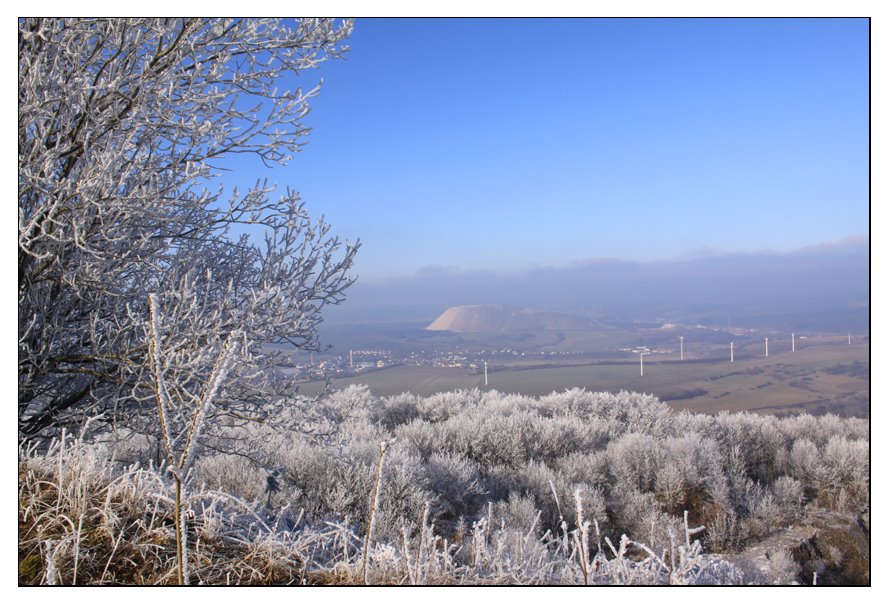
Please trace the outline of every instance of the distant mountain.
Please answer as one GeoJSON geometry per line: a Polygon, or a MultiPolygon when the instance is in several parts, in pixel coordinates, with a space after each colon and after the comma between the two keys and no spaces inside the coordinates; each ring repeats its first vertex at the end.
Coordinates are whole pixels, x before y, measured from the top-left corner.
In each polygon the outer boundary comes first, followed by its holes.
{"type": "Polygon", "coordinates": [[[869,329],[870,259],[868,240],[851,239],[791,252],[734,253],[654,262],[597,261],[517,271],[510,273],[490,271],[455,271],[378,281],[360,281],[347,291],[345,304],[325,308],[325,322],[341,324],[414,322],[427,324],[447,307],[471,301],[484,305],[508,304],[582,316],[631,321],[661,317],[669,321],[721,326],[750,324],[844,332],[869,329]]]}
{"type": "Polygon", "coordinates": [[[425,328],[431,331],[472,332],[484,333],[518,331],[581,330],[595,329],[598,323],[593,320],[566,314],[554,313],[541,310],[503,305],[467,305],[450,307],[425,328]]]}

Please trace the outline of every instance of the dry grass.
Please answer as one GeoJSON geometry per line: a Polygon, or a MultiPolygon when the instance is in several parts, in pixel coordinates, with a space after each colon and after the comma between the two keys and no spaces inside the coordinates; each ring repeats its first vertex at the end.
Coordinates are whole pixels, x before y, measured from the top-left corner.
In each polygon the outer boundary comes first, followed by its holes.
{"type": "MultiPolygon", "coordinates": [[[[669,570],[654,557],[634,561],[625,555],[625,545],[610,559],[601,549],[591,559],[587,536],[589,522],[574,532],[577,540],[537,533],[537,517],[530,528],[516,530],[498,525],[490,513],[475,523],[463,543],[451,543],[437,534],[426,509],[415,532],[404,527],[401,544],[377,543],[368,549],[365,569],[363,541],[346,522],[292,531],[280,530],[252,511],[252,506],[222,493],[203,490],[197,492],[184,503],[191,547],[188,555],[194,583],[208,585],[330,584],[511,584],[608,583],[615,581],[649,584],[666,582],[669,570]]],[[[19,463],[19,583],[67,585],[169,585],[177,582],[175,532],[171,482],[155,469],[132,466],[117,470],[109,463],[106,448],[63,437],[42,454],[33,449],[21,449],[19,463]]],[[[697,566],[685,580],[692,581],[719,559],[707,559],[694,552],[697,566]]]]}
{"type": "MultiPolygon", "coordinates": [[[[68,438],[53,443],[47,452],[41,454],[32,449],[19,451],[19,584],[94,585],[100,584],[157,585],[176,584],[176,553],[172,487],[157,470],[132,466],[117,472],[106,462],[104,449],[68,438]]],[[[203,492],[190,499],[185,512],[189,523],[190,559],[197,584],[288,584],[304,581],[301,548],[289,534],[269,530],[258,517],[247,523],[251,514],[237,499],[217,493],[203,492]]]]}

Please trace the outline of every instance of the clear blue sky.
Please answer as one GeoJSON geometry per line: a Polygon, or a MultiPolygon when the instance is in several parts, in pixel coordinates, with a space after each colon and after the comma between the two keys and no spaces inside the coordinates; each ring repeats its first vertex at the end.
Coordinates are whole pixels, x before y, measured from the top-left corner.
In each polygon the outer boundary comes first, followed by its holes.
{"type": "Polygon", "coordinates": [[[677,258],[701,248],[728,251],[788,250],[868,234],[868,22],[848,19],[630,20],[370,20],[357,21],[347,60],[327,63],[317,72],[326,80],[306,122],[314,129],[304,150],[286,167],[267,172],[254,163],[244,163],[224,182],[250,186],[258,175],[300,191],[313,215],[324,214],[338,236],[364,242],[355,268],[363,281],[410,275],[427,266],[507,271],[600,258],[646,261],[677,258]]]}

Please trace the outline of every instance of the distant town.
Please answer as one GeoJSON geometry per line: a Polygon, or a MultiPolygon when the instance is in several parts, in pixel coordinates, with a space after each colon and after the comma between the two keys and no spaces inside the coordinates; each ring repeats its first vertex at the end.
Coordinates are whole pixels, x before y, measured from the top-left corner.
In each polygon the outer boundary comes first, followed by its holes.
{"type": "MultiPolygon", "coordinates": [[[[416,367],[467,370],[470,374],[481,373],[488,369],[561,367],[594,364],[610,364],[641,363],[640,356],[662,363],[672,363],[684,360],[691,362],[728,361],[769,355],[769,337],[757,329],[735,328],[721,331],[696,325],[686,327],[696,332],[692,350],[688,338],[679,336],[671,329],[669,335],[654,329],[647,337],[638,332],[637,337],[646,343],[635,346],[619,345],[605,346],[598,349],[558,350],[526,347],[523,351],[520,345],[485,348],[473,343],[440,345],[409,350],[405,348],[357,348],[342,352],[295,352],[290,363],[279,365],[279,371],[298,381],[312,381],[333,378],[346,378],[396,367],[416,367]]],[[[765,332],[772,336],[773,352],[794,350],[810,340],[806,335],[765,332]]],[[[820,344],[847,339],[839,335],[821,335],[815,339],[820,344]]],[[[848,344],[852,344],[852,334],[848,333],[848,344]]]]}
{"type": "Polygon", "coordinates": [[[485,363],[527,361],[564,361],[572,359],[587,359],[591,353],[580,351],[539,351],[535,352],[521,351],[510,348],[504,348],[499,350],[465,351],[435,351],[419,350],[400,355],[388,350],[352,350],[347,354],[329,355],[310,355],[308,360],[301,360],[281,370],[297,380],[314,380],[326,377],[345,377],[398,366],[445,368],[458,368],[482,372],[485,363]]]}

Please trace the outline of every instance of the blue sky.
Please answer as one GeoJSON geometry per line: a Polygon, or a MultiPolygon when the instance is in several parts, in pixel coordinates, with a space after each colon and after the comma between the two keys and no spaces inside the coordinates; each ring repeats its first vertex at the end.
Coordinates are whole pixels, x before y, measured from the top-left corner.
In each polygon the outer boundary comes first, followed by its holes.
{"type": "Polygon", "coordinates": [[[324,214],[338,236],[364,242],[355,267],[362,281],[404,276],[438,267],[462,271],[485,270],[514,271],[601,258],[646,261],[678,258],[705,250],[740,252],[766,250],[784,251],[868,234],[868,25],[866,20],[783,19],[369,20],[357,20],[347,60],[327,63],[305,82],[322,75],[325,84],[306,121],[314,129],[304,150],[287,166],[268,171],[250,161],[241,162],[224,182],[249,187],[259,176],[300,191],[313,215],[324,214]]]}

